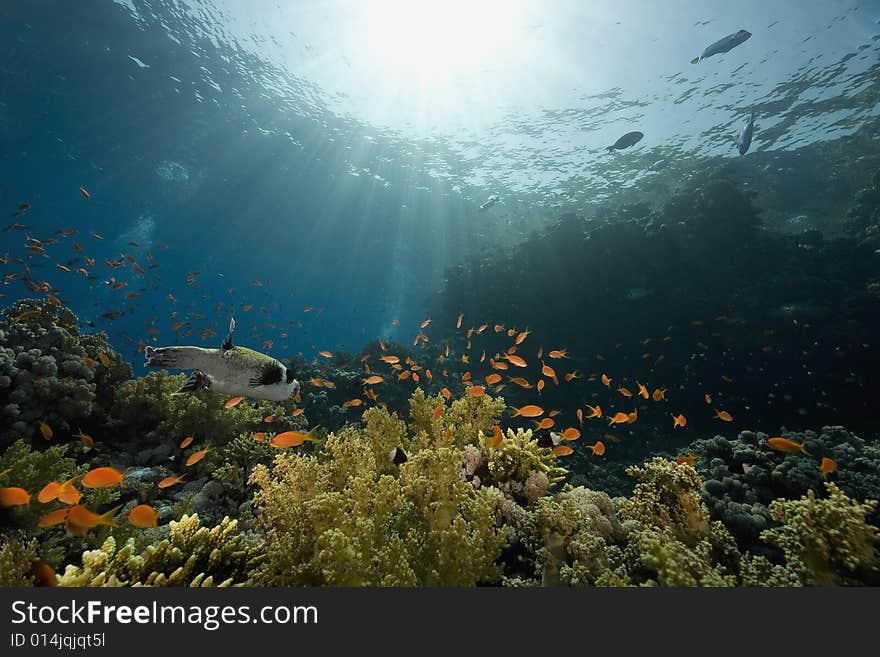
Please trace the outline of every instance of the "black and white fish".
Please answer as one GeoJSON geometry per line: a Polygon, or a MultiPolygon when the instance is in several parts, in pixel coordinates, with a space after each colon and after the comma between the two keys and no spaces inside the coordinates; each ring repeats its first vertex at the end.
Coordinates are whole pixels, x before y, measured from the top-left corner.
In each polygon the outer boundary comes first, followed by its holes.
{"type": "Polygon", "coordinates": [[[745,155],[749,149],[752,141],[754,130],[754,121],[755,115],[753,110],[747,122],[739,134],[736,141],[740,155],[745,155]]]}
{"type": "Polygon", "coordinates": [[[633,131],[623,135],[613,144],[605,148],[607,151],[620,150],[628,148],[639,142],[645,135],[639,131],[633,131]]]}
{"type": "Polygon", "coordinates": [[[293,371],[274,358],[247,348],[234,345],[232,338],[236,322],[231,318],[228,334],[219,349],[209,349],[193,346],[178,346],[157,348],[150,346],[145,347],[145,366],[194,370],[186,384],[176,392],[181,393],[205,389],[222,394],[274,401],[283,401],[295,396],[300,391],[300,384],[295,378],[293,371]]]}
{"type": "Polygon", "coordinates": [[[494,194],[489,196],[485,202],[479,206],[479,211],[484,211],[491,207],[499,201],[499,196],[494,194]]]}
{"type": "Polygon", "coordinates": [[[725,53],[731,50],[735,47],[743,43],[751,37],[751,33],[745,30],[741,30],[726,36],[706,47],[700,56],[691,60],[692,64],[700,63],[702,60],[717,54],[725,53]]]}
{"type": "Polygon", "coordinates": [[[406,462],[408,458],[405,452],[400,447],[394,447],[388,454],[389,461],[394,464],[399,465],[406,462]]]}

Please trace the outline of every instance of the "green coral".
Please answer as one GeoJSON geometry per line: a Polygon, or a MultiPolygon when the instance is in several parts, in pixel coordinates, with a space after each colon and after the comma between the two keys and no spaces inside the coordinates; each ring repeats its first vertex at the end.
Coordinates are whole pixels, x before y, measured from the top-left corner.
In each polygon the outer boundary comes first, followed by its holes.
{"type": "MultiPolygon", "coordinates": [[[[497,561],[506,539],[501,522],[502,493],[491,487],[476,488],[461,476],[462,454],[456,445],[466,440],[454,437],[446,446],[430,446],[423,418],[413,421],[420,440],[410,441],[405,423],[377,406],[363,413],[364,429],[348,426],[329,436],[320,457],[303,454],[277,457],[273,470],[257,465],[250,480],[260,488],[254,496],[265,535],[266,562],[256,579],[263,585],[410,586],[467,586],[499,580],[500,570],[497,561]],[[398,466],[389,461],[388,452],[395,447],[405,448],[410,458],[398,466]]],[[[458,421],[471,417],[470,432],[486,405],[469,401],[459,407],[458,421]]],[[[424,402],[417,392],[413,397],[416,406],[424,402]]]]}
{"type": "MultiPolygon", "coordinates": [[[[276,419],[270,426],[274,432],[303,428],[304,419],[289,417],[282,406],[261,400],[255,407],[248,403],[241,403],[231,408],[224,408],[225,397],[209,393],[191,394],[174,394],[186,381],[186,375],[172,375],[163,369],[138,379],[125,382],[118,390],[115,402],[107,417],[106,432],[116,440],[143,444],[153,448],[160,445],[174,445],[187,436],[195,435],[195,449],[204,441],[212,445],[224,445],[240,435],[266,429],[264,417],[271,415],[276,419]]],[[[168,457],[161,449],[155,456],[161,461],[168,457]]],[[[209,460],[200,467],[216,465],[209,460]]]]}
{"type": "Polygon", "coordinates": [[[37,559],[37,540],[29,539],[21,532],[8,532],[0,535],[0,587],[29,587],[34,585],[33,567],[37,559]]]}
{"type": "Polygon", "coordinates": [[[688,545],[695,545],[709,534],[709,519],[708,512],[698,492],[703,484],[695,470],[689,465],[675,463],[656,456],[642,467],[634,466],[627,468],[626,473],[638,480],[631,497],[621,503],[621,516],[647,527],[660,527],[668,529],[674,537],[688,545]]]}
{"type": "Polygon", "coordinates": [[[806,584],[820,586],[880,583],[880,568],[876,547],[878,532],[876,527],[866,522],[866,518],[874,512],[879,502],[869,499],[860,504],[850,499],[834,483],[828,482],[824,484],[828,494],[827,498],[818,498],[813,490],[798,500],[779,499],[770,504],[771,516],[782,526],[761,532],[761,538],[784,552],[788,564],[806,584]]]}
{"type": "Polygon", "coordinates": [[[201,527],[198,515],[191,515],[169,523],[169,537],[148,546],[143,552],[138,553],[133,537],[117,549],[115,538],[109,536],[100,548],[83,552],[81,566],[68,565],[59,579],[59,586],[186,586],[195,587],[248,585],[250,574],[260,561],[261,550],[250,542],[238,529],[236,521],[226,518],[214,528],[201,527]]]}
{"type": "Polygon", "coordinates": [[[624,533],[616,514],[617,506],[607,494],[580,487],[567,486],[554,496],[538,499],[526,525],[528,533],[539,540],[535,548],[537,566],[540,572],[542,586],[568,585],[583,586],[595,584],[597,578],[606,572],[610,566],[607,547],[623,541],[624,533]]]}
{"type": "MultiPolygon", "coordinates": [[[[485,468],[477,467],[474,471],[483,484],[493,485],[520,502],[528,503],[545,495],[551,487],[564,481],[568,471],[557,464],[550,447],[540,447],[531,429],[518,428],[516,432],[508,428],[501,444],[496,448],[488,449],[485,468]]],[[[481,443],[486,443],[481,432],[481,443]]]]}

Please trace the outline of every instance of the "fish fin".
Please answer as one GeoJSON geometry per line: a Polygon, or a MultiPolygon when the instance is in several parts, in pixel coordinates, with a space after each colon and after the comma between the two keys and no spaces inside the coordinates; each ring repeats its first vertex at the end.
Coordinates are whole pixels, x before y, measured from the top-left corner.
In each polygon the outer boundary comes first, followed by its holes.
{"type": "Polygon", "coordinates": [[[144,366],[149,367],[169,367],[173,368],[177,360],[177,355],[176,348],[172,347],[158,348],[146,345],[144,354],[145,358],[144,366]]]}
{"type": "Polygon", "coordinates": [[[234,317],[230,317],[229,332],[223,342],[221,347],[224,352],[234,347],[233,340],[233,335],[235,327],[235,322],[234,317]]]}
{"type": "Polygon", "coordinates": [[[173,394],[181,394],[190,392],[194,392],[199,389],[208,389],[209,387],[207,377],[199,370],[195,370],[190,376],[185,384],[173,394]]]}
{"type": "Polygon", "coordinates": [[[692,64],[697,64],[700,62],[701,58],[702,57],[696,57],[689,62],[692,64]]]}
{"type": "Polygon", "coordinates": [[[283,373],[282,368],[283,367],[276,363],[274,364],[269,364],[264,367],[259,377],[250,378],[249,385],[253,387],[272,385],[282,382],[283,373]]]}

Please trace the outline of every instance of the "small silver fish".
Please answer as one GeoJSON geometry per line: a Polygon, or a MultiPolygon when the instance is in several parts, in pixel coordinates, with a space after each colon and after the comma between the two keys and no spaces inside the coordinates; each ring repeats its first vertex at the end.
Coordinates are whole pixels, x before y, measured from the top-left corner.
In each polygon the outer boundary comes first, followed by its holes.
{"type": "Polygon", "coordinates": [[[489,196],[485,202],[479,206],[479,211],[484,211],[491,207],[499,201],[499,196],[494,194],[489,196]]]}
{"type": "Polygon", "coordinates": [[[737,137],[736,142],[740,155],[745,155],[749,149],[752,141],[754,130],[754,122],[755,114],[753,109],[748,120],[737,137]]]}
{"type": "Polygon", "coordinates": [[[725,53],[731,50],[735,47],[743,43],[751,37],[751,33],[745,30],[741,30],[726,36],[706,47],[700,56],[691,60],[692,64],[700,63],[702,60],[717,54],[725,53]]]}

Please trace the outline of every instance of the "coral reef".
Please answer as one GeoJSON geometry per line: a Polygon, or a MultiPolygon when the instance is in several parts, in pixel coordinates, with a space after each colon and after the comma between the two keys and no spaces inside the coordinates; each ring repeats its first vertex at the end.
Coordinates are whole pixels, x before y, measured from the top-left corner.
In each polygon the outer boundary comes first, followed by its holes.
{"type": "Polygon", "coordinates": [[[866,522],[866,518],[877,509],[877,500],[868,500],[860,504],[851,500],[834,483],[826,482],[827,498],[818,498],[812,489],[799,500],[776,500],[770,504],[771,516],[781,526],[761,532],[762,539],[780,548],[784,553],[788,566],[796,572],[805,584],[822,586],[856,584],[880,585],[880,561],[877,554],[878,528],[866,522]]]}
{"type": "MultiPolygon", "coordinates": [[[[713,519],[720,519],[744,549],[766,551],[758,542],[759,534],[772,525],[769,503],[778,498],[796,499],[810,490],[822,491],[823,475],[818,468],[818,458],[826,456],[835,460],[840,468],[827,477],[850,496],[880,499],[880,447],[863,439],[839,426],[825,426],[820,431],[783,432],[784,436],[804,445],[813,458],[800,453],[784,454],[767,448],[768,435],[760,432],[744,431],[731,440],[722,436],[697,440],[689,446],[692,452],[700,455],[695,467],[704,479],[702,495],[713,519]]],[[[871,516],[872,523],[880,520],[875,511],[871,516]]]]}
{"type": "MultiPolygon", "coordinates": [[[[476,488],[461,477],[462,454],[454,443],[433,447],[423,420],[413,420],[417,438],[411,441],[405,423],[383,408],[374,407],[364,412],[364,430],[350,426],[328,436],[321,458],[302,454],[278,456],[272,469],[257,465],[250,480],[259,487],[254,497],[263,531],[266,562],[255,578],[263,585],[432,586],[466,586],[495,581],[500,576],[497,561],[505,541],[500,509],[503,495],[492,487],[476,488]],[[394,447],[406,450],[408,460],[396,466],[388,457],[394,447]]],[[[462,416],[492,418],[490,400],[465,401],[472,412],[462,416]],[[468,405],[479,404],[482,411],[468,405]]],[[[425,398],[414,396],[413,415],[418,419],[425,398]]]]}
{"type": "Polygon", "coordinates": [[[201,527],[198,515],[191,515],[169,523],[169,536],[152,544],[139,553],[132,537],[118,550],[114,537],[108,537],[98,549],[86,551],[82,556],[82,566],[68,565],[59,577],[59,586],[179,586],[200,587],[245,585],[261,558],[262,550],[237,529],[237,521],[226,518],[214,528],[201,527]]]}
{"type": "Polygon", "coordinates": [[[26,587],[33,586],[34,580],[32,570],[37,558],[37,540],[26,538],[22,532],[7,532],[0,535],[0,587],[26,587]]]}
{"type": "MultiPolygon", "coordinates": [[[[206,440],[213,446],[223,446],[237,436],[266,429],[263,420],[266,416],[274,416],[272,431],[279,432],[290,429],[302,429],[304,421],[303,417],[292,418],[278,405],[262,401],[254,405],[243,403],[228,409],[222,407],[227,398],[209,393],[195,394],[174,394],[186,380],[186,375],[171,375],[164,370],[150,373],[142,378],[125,382],[119,389],[113,406],[108,413],[106,432],[122,442],[138,445],[144,448],[134,454],[134,465],[145,465],[164,461],[174,452],[177,443],[187,436],[193,435],[197,445],[206,440]]],[[[208,460],[205,467],[219,464],[208,460]]]]}
{"type": "Polygon", "coordinates": [[[19,437],[44,439],[40,436],[40,422],[45,422],[57,433],[71,434],[94,413],[103,415],[111,403],[115,385],[131,375],[131,370],[111,348],[105,334],[81,335],[77,326],[77,318],[69,309],[57,306],[46,300],[21,299],[2,311],[4,318],[0,323],[0,434],[0,447],[19,437]],[[109,367],[102,364],[100,354],[108,359],[109,367]]]}

